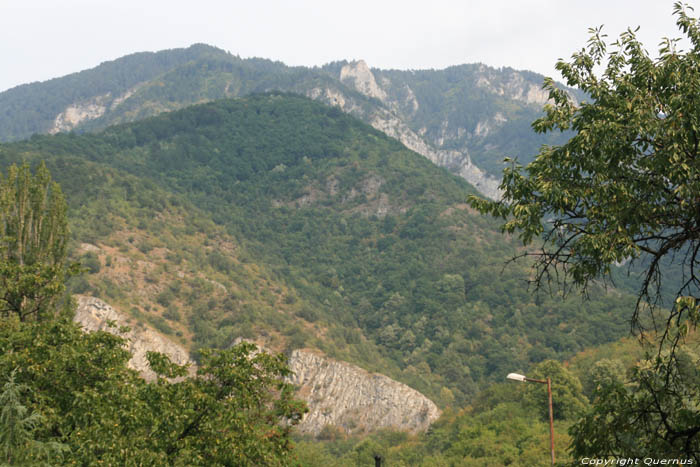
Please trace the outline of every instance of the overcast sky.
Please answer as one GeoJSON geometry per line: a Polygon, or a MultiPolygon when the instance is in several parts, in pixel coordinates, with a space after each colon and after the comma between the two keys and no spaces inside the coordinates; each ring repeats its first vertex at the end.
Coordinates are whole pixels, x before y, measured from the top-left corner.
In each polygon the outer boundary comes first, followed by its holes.
{"type": "Polygon", "coordinates": [[[45,80],[96,66],[100,63],[139,51],[151,51],[188,46],[198,42],[210,44],[244,57],[256,56],[279,60],[289,65],[319,65],[339,59],[364,59],[370,67],[408,69],[444,68],[451,65],[476,62],[530,70],[555,77],[553,66],[558,58],[567,58],[586,43],[588,27],[603,25],[610,37],[616,37],[629,26],[642,26],[638,34],[652,53],[663,36],[679,36],[672,13],[673,0],[503,0],[499,1],[439,0],[353,0],[242,1],[234,0],[0,0],[0,91],[25,83],[45,80]]]}

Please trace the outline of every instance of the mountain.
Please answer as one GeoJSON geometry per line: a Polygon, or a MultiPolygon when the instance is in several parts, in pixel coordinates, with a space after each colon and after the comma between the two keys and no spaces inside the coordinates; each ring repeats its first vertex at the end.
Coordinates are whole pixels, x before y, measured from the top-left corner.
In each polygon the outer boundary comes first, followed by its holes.
{"type": "Polygon", "coordinates": [[[0,145],[0,165],[45,160],[69,199],[75,255],[91,273],[70,283],[73,292],[97,296],[178,341],[196,356],[202,346],[227,347],[238,338],[252,339],[272,350],[315,348],[333,358],[384,374],[415,388],[442,406],[465,404],[485,384],[547,358],[563,359],[587,347],[615,339],[629,331],[626,319],[635,302],[629,295],[613,290],[593,289],[590,299],[530,294],[528,263],[504,264],[521,248],[516,240],[501,235],[497,223],[470,210],[464,200],[476,191],[465,181],[436,166],[383,133],[335,108],[298,96],[274,93],[198,105],[95,133],[35,136],[26,141],[0,145]]]}
{"type": "MultiPolygon", "coordinates": [[[[263,59],[242,59],[214,47],[198,44],[187,48],[135,54],[102,64],[95,68],[45,82],[23,85],[0,93],[0,141],[10,141],[28,137],[35,133],[51,133],[102,129],[112,124],[132,121],[196,103],[275,90],[297,93],[340,108],[366,122],[437,164],[465,178],[482,193],[493,198],[499,196],[497,187],[504,157],[516,157],[525,163],[531,159],[541,144],[561,142],[567,135],[537,136],[530,129],[531,122],[540,115],[542,106],[549,98],[541,89],[543,77],[534,73],[506,68],[494,69],[480,64],[456,66],[441,70],[405,71],[370,69],[364,61],[336,62],[315,68],[293,67],[263,59]]],[[[573,89],[571,95],[580,97],[573,89]]]]}

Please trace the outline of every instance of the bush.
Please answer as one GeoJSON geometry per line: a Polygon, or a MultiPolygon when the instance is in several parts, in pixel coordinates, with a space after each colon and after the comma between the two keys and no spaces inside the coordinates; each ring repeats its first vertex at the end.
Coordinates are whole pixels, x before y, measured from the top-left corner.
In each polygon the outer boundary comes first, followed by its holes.
{"type": "Polygon", "coordinates": [[[81,257],[80,262],[81,266],[87,269],[88,274],[95,274],[99,272],[101,268],[101,263],[97,255],[93,252],[89,252],[81,257]]]}
{"type": "Polygon", "coordinates": [[[175,296],[173,292],[169,289],[167,289],[159,294],[156,298],[156,302],[162,306],[166,308],[168,308],[173,300],[175,300],[175,296]]]}

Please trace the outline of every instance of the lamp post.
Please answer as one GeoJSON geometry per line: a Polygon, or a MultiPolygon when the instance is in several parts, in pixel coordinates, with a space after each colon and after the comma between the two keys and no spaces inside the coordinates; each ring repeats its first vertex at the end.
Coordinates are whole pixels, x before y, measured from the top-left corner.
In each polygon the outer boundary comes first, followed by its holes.
{"type": "Polygon", "coordinates": [[[551,381],[549,377],[544,380],[533,379],[516,373],[510,373],[507,375],[507,379],[523,382],[532,382],[539,383],[547,385],[548,397],[549,414],[550,432],[550,445],[552,466],[556,465],[555,464],[554,440],[553,421],[552,396],[551,385],[551,381]]]}

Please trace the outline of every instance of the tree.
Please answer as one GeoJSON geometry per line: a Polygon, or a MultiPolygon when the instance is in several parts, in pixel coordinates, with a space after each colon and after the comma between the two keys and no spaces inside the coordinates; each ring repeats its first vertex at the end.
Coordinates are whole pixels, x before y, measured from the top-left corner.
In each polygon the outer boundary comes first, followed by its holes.
{"type": "Polygon", "coordinates": [[[53,182],[43,162],[32,177],[29,165],[11,166],[5,179],[0,178],[0,316],[17,315],[21,321],[29,319],[42,319],[55,313],[56,305],[63,295],[66,277],[77,272],[77,265],[66,266],[66,246],[69,239],[66,214],[66,204],[59,186],[53,182]]]}
{"type": "MultiPolygon", "coordinates": [[[[643,327],[640,312],[659,303],[662,278],[662,260],[673,258],[682,261],[682,281],[677,288],[677,295],[699,298],[700,202],[700,28],[696,19],[687,14],[687,8],[678,2],[674,8],[678,26],[689,40],[691,48],[686,53],[677,49],[678,39],[666,39],[661,45],[658,59],[651,58],[631,30],[623,33],[610,53],[600,28],[594,30],[586,48],[574,54],[570,63],[559,61],[556,66],[569,85],[584,91],[590,100],[577,103],[566,90],[559,88],[550,77],[544,81],[552,103],[545,105],[545,115],[532,124],[536,132],[573,131],[574,135],[563,145],[542,147],[535,160],[524,168],[513,161],[505,171],[502,183],[503,197],[496,203],[472,197],[471,204],[483,212],[508,219],[503,226],[504,232],[517,232],[527,246],[537,239],[544,240],[541,249],[525,253],[536,257],[535,285],[542,286],[553,280],[585,289],[593,280],[610,277],[613,265],[628,261],[645,269],[634,318],[637,325],[643,327]]],[[[698,317],[694,302],[682,302],[667,318],[668,325],[688,317],[696,322],[698,317]]]]}
{"type": "Polygon", "coordinates": [[[36,412],[28,414],[28,409],[20,402],[21,392],[28,390],[28,386],[16,383],[14,370],[4,385],[0,397],[0,448],[1,462],[11,465],[38,465],[41,459],[49,460],[62,457],[62,453],[66,450],[67,446],[56,442],[49,442],[45,443],[34,439],[33,433],[46,419],[36,412]]]}
{"type": "Polygon", "coordinates": [[[685,33],[692,49],[684,53],[677,49],[678,39],[666,39],[660,48],[658,59],[651,59],[631,29],[623,34],[609,53],[600,29],[593,30],[587,48],[573,55],[572,63],[560,61],[557,66],[569,85],[579,87],[592,101],[577,103],[550,79],[544,81],[552,103],[545,106],[545,116],[535,122],[532,127],[539,132],[574,130],[574,136],[562,146],[544,146],[534,161],[525,168],[514,163],[504,171],[502,201],[490,202],[473,198],[471,203],[481,211],[508,218],[502,229],[507,232],[518,231],[524,243],[529,244],[539,237],[544,240],[540,251],[525,253],[536,257],[536,282],[538,286],[555,279],[585,289],[593,280],[610,277],[613,265],[627,261],[645,268],[634,318],[635,324],[644,327],[639,313],[659,303],[662,280],[662,260],[673,258],[681,261],[683,279],[677,290],[677,297],[692,297],[690,301],[680,299],[667,319],[666,328],[689,317],[695,324],[699,316],[695,300],[699,297],[700,275],[698,268],[700,245],[700,155],[698,151],[700,134],[700,28],[681,3],[674,6],[678,27],[685,33]],[[604,63],[606,68],[601,74],[595,71],[604,63]]]}
{"type": "Polygon", "coordinates": [[[203,352],[202,362],[195,376],[184,378],[185,369],[169,362],[165,356],[156,353],[149,356],[151,367],[162,376],[156,382],[148,383],[126,365],[130,357],[121,338],[106,332],[84,333],[77,324],[65,319],[22,322],[15,318],[0,320],[0,375],[9,375],[16,369],[12,382],[32,395],[21,405],[16,394],[0,417],[0,443],[4,443],[4,432],[20,433],[22,442],[10,442],[14,452],[27,452],[38,447],[56,447],[58,442],[69,448],[62,454],[65,465],[207,465],[289,465],[294,463],[291,431],[306,410],[304,403],[293,399],[293,388],[282,379],[289,373],[284,357],[255,351],[253,345],[245,343],[223,351],[203,352]],[[34,418],[24,422],[32,412],[43,415],[40,425],[34,418]],[[4,412],[15,410],[12,423],[5,422],[4,412]]]}
{"type": "MultiPolygon", "coordinates": [[[[558,87],[551,78],[544,81],[552,103],[545,106],[545,115],[532,124],[536,132],[573,131],[573,136],[561,146],[543,146],[534,161],[523,168],[514,161],[504,172],[502,200],[495,202],[472,198],[470,203],[479,210],[505,219],[504,232],[518,232],[525,246],[541,239],[541,247],[523,254],[535,257],[535,286],[540,287],[555,283],[586,292],[593,283],[610,279],[615,266],[625,262],[643,272],[632,320],[636,329],[660,335],[657,358],[650,361],[650,370],[639,369],[633,379],[634,389],[608,384],[608,392],[597,397],[593,410],[599,417],[575,428],[575,452],[603,455],[635,455],[628,448],[639,442],[637,452],[698,457],[700,426],[700,396],[690,380],[679,377],[681,365],[675,351],[687,333],[700,319],[700,100],[700,23],[689,15],[690,8],[678,2],[673,6],[678,26],[687,39],[689,50],[679,51],[680,39],[665,39],[660,46],[658,59],[651,58],[631,29],[622,34],[609,52],[601,28],[593,29],[587,47],[573,55],[571,62],[559,61],[556,66],[569,86],[577,87],[587,95],[586,101],[576,102],[567,91],[558,87]],[[662,308],[662,284],[674,284],[676,298],[669,311],[662,308]],[[678,270],[669,277],[664,274],[664,263],[673,263],[678,270]]],[[[697,369],[697,359],[690,366],[697,369]]]]}
{"type": "MultiPolygon", "coordinates": [[[[553,414],[555,420],[574,420],[585,411],[588,402],[582,391],[582,385],[578,378],[558,362],[554,360],[547,360],[538,364],[528,373],[529,377],[542,380],[551,377],[553,414]]],[[[533,410],[541,415],[541,420],[548,420],[548,401],[546,388],[539,384],[527,384],[524,399],[533,410]]]]}
{"type": "Polygon", "coordinates": [[[673,358],[668,350],[656,359],[647,359],[631,369],[629,379],[606,376],[598,381],[593,393],[594,401],[592,410],[572,426],[572,453],[579,457],[593,456],[600,457],[672,458],[683,457],[700,463],[700,413],[697,408],[700,400],[700,369],[698,365],[698,356],[685,347],[680,347],[673,358]]]}

